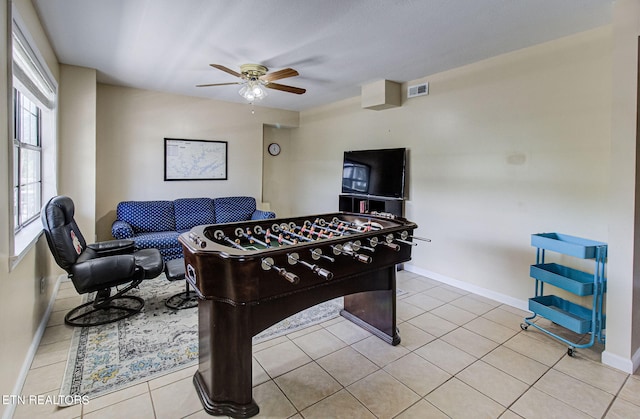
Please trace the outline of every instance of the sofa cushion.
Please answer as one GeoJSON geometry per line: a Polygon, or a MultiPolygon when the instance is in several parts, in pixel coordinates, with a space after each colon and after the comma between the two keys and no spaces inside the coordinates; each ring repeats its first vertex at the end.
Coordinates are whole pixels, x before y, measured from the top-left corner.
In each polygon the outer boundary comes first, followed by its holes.
{"type": "Polygon", "coordinates": [[[177,230],[188,230],[198,225],[209,224],[215,224],[216,220],[213,200],[209,198],[183,198],[174,200],[175,226],[177,230]]]}
{"type": "Polygon", "coordinates": [[[123,201],[118,204],[117,209],[117,219],[129,223],[132,227],[135,233],[148,232],[176,231],[173,201],[123,201]]]}
{"type": "Polygon", "coordinates": [[[135,236],[135,244],[137,248],[155,248],[160,249],[173,248],[177,247],[179,232],[175,231],[166,231],[162,232],[150,232],[140,233],[135,236]]]}
{"type": "Polygon", "coordinates": [[[226,223],[250,220],[256,208],[256,200],[252,197],[226,197],[222,198],[214,198],[214,204],[217,223],[226,223]]]}
{"type": "Polygon", "coordinates": [[[183,258],[183,252],[181,244],[179,247],[169,248],[163,249],[159,249],[163,259],[165,262],[170,260],[179,258],[183,258]]]}

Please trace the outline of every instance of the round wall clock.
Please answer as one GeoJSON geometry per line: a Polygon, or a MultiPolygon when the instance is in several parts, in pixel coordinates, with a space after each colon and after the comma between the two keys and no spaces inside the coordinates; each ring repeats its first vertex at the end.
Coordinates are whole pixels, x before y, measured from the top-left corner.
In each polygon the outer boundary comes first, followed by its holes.
{"type": "Polygon", "coordinates": [[[281,148],[279,144],[277,143],[270,143],[268,147],[268,151],[270,155],[275,156],[279,155],[281,151],[281,148]]]}

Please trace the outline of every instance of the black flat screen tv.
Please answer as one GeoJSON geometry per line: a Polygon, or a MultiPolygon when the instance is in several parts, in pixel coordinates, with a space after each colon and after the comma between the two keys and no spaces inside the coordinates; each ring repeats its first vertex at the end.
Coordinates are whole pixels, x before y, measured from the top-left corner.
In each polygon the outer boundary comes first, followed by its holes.
{"type": "Polygon", "coordinates": [[[384,197],[391,198],[404,198],[406,152],[405,148],[346,151],[344,153],[342,183],[342,193],[384,197]]]}

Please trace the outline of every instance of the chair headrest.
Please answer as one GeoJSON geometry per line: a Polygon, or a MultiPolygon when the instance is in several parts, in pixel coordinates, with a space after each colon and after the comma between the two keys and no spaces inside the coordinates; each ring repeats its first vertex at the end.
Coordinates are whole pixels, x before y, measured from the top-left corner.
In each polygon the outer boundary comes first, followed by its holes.
{"type": "Polygon", "coordinates": [[[74,217],[75,209],[73,201],[68,196],[55,196],[45,206],[45,213],[43,213],[42,218],[43,223],[47,229],[52,229],[69,224],[73,221],[74,217]]]}
{"type": "Polygon", "coordinates": [[[69,272],[71,267],[86,248],[86,242],[77,225],[74,219],[74,214],[75,210],[73,201],[68,196],[56,196],[48,201],[43,208],[41,212],[41,219],[49,247],[58,265],[69,272]]]}

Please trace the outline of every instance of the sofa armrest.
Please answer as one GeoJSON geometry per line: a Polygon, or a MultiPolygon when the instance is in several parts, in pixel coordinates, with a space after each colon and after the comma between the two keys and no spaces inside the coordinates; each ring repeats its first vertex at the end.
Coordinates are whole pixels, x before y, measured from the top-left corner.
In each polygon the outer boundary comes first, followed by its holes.
{"type": "Polygon", "coordinates": [[[255,211],[254,211],[251,217],[251,220],[258,220],[271,219],[276,217],[276,213],[269,211],[257,210],[255,211]]]}
{"type": "Polygon", "coordinates": [[[133,227],[128,223],[124,221],[116,220],[112,225],[112,236],[116,239],[128,239],[134,237],[133,227]]]}

